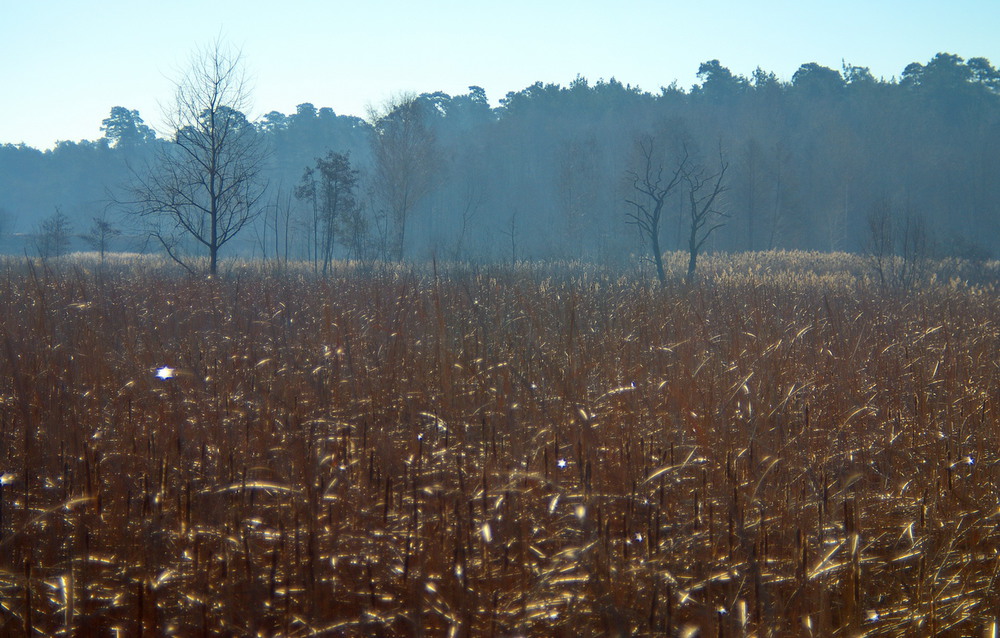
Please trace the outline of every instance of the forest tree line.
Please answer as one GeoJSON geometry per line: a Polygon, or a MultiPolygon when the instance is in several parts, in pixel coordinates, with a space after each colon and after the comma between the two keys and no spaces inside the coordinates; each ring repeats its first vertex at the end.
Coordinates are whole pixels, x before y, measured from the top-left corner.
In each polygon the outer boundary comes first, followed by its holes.
{"type": "MultiPolygon", "coordinates": [[[[798,249],[863,252],[871,247],[874,223],[921,228],[938,254],[977,258],[994,256],[1000,247],[1000,105],[1000,74],[988,60],[939,53],[927,63],[910,63],[897,79],[876,79],[867,68],[847,65],[838,70],[810,63],[802,65],[787,82],[760,68],[749,77],[734,74],[716,59],[700,65],[697,84],[686,90],[675,84],[652,93],[611,79],[593,82],[579,76],[566,86],[538,83],[504,96],[494,108],[479,86],[455,97],[441,92],[401,96],[371,110],[364,119],[303,103],[291,115],[272,111],[253,121],[234,110],[233,124],[261,148],[260,183],[247,224],[225,248],[226,256],[311,260],[321,269],[336,259],[448,259],[474,261],[573,259],[611,263],[649,253],[648,236],[638,222],[642,177],[717,180],[711,219],[697,236],[702,250],[798,249]]],[[[156,250],[120,194],[165,147],[181,139],[158,137],[137,111],[116,105],[102,124],[102,139],[61,143],[46,151],[13,144],[0,145],[0,237],[7,252],[59,252],[72,249],[156,250]]],[[[663,197],[658,239],[660,250],[687,249],[692,239],[693,193],[680,186],[663,197]]]]}

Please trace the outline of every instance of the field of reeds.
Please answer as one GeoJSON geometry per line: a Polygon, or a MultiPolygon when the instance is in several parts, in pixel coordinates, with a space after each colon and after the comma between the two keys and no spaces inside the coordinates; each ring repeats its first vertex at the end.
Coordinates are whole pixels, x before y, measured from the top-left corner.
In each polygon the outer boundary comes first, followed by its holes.
{"type": "Polygon", "coordinates": [[[995,631],[1000,608],[1000,298],[991,287],[967,285],[954,274],[911,291],[880,291],[850,256],[770,254],[705,260],[703,277],[695,287],[579,267],[340,269],[326,278],[300,271],[231,266],[220,277],[199,279],[149,265],[4,262],[0,274],[0,635],[239,636],[959,636],[995,631]]]}

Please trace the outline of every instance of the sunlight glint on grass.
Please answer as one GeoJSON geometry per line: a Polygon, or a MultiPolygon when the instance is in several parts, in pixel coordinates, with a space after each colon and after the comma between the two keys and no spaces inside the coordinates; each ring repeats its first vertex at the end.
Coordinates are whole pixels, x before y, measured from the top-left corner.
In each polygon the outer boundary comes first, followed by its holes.
{"type": "Polygon", "coordinates": [[[416,267],[364,271],[344,266],[328,278],[234,264],[214,279],[191,279],[164,267],[66,262],[54,266],[7,262],[0,284],[0,624],[47,635],[172,630],[180,635],[417,635],[621,635],[790,633],[892,635],[980,633],[996,621],[997,496],[1000,302],[990,285],[966,286],[957,280],[963,264],[943,265],[937,282],[922,290],[884,297],[849,256],[773,254],[706,258],[703,284],[695,289],[581,267],[440,267],[438,278],[416,267]]]}

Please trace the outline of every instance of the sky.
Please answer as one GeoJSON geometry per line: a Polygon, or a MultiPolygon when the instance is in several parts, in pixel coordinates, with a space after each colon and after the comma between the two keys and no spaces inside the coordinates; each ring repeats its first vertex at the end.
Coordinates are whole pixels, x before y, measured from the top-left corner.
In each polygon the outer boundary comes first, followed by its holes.
{"type": "Polygon", "coordinates": [[[686,89],[696,83],[698,64],[715,58],[736,74],[749,76],[757,66],[787,81],[801,64],[813,62],[839,70],[846,63],[870,68],[875,77],[894,78],[911,62],[927,63],[938,51],[1000,63],[1000,40],[995,33],[1000,17],[999,0],[839,0],[700,0],[498,0],[269,0],[0,0],[0,142],[50,148],[58,141],[101,138],[100,124],[115,105],[138,110],[146,123],[164,134],[163,113],[195,52],[219,40],[240,50],[254,86],[252,120],[274,109],[290,115],[303,102],[333,109],[337,114],[365,116],[367,109],[400,94],[441,91],[463,95],[471,84],[483,87],[494,106],[507,92],[518,91],[538,81],[567,85],[579,75],[593,81],[612,78],[654,93],[675,81],[686,89]]]}

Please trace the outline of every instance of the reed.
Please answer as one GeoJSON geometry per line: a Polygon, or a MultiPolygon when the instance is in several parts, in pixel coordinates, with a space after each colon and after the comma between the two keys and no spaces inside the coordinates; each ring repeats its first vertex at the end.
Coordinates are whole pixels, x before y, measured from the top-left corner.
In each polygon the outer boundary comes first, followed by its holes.
{"type": "Polygon", "coordinates": [[[0,274],[0,633],[7,635],[343,635],[347,636],[674,635],[977,635],[996,627],[998,529],[1000,300],[983,272],[974,284],[944,274],[917,290],[887,296],[865,276],[863,263],[846,255],[767,254],[707,257],[699,288],[580,266],[337,268],[325,279],[297,269],[231,264],[219,278],[193,279],[159,264],[5,261],[0,274]]]}

